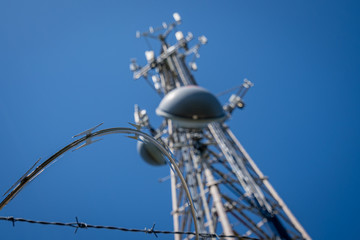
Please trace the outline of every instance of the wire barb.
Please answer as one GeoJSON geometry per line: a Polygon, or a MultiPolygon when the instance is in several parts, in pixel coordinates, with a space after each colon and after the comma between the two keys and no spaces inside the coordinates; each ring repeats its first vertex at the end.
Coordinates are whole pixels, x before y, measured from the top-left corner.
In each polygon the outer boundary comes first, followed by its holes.
{"type": "Polygon", "coordinates": [[[76,234],[79,228],[87,228],[87,224],[85,223],[80,222],[78,221],[78,217],[75,217],[77,226],[76,227],[74,234],[75,233],[76,234]]]}
{"type": "Polygon", "coordinates": [[[12,222],[13,227],[15,227],[15,221],[14,217],[10,216],[12,217],[7,217],[7,220],[12,222]]]}
{"type": "Polygon", "coordinates": [[[155,224],[155,222],[150,230],[149,228],[148,230],[145,228],[147,234],[154,234],[157,239],[158,237],[155,230],[154,231],[155,224]]]}

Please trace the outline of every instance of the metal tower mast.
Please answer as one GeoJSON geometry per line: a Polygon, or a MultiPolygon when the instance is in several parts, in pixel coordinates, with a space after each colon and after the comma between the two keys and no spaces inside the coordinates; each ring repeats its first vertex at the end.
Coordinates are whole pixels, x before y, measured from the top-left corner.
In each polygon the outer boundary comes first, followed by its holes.
{"type": "MultiPolygon", "coordinates": [[[[243,98],[253,84],[246,79],[236,94],[232,95],[227,103],[219,109],[217,99],[204,89],[196,86],[197,84],[191,72],[198,69],[194,61],[187,62],[186,57],[192,54],[197,58],[199,48],[207,42],[206,37],[202,36],[198,38],[198,43],[189,48],[193,36],[190,32],[185,37],[181,31],[174,33],[177,41],[174,45],[167,44],[167,38],[172,31],[182,21],[178,13],[173,14],[175,21],[170,24],[163,23],[161,27],[155,29],[150,27],[148,32],[141,33],[137,32],[137,37],[154,38],[161,42],[161,51],[157,57],[153,51],[145,51],[147,63],[144,67],[140,67],[135,60],[131,61],[130,68],[134,73],[134,79],[145,78],[159,95],[163,97],[156,113],[164,118],[163,123],[156,129],[150,125],[146,112],[135,105],[135,121],[137,125],[148,129],[155,138],[170,147],[184,176],[191,193],[196,210],[199,233],[221,234],[229,236],[250,237],[258,239],[311,239],[249,155],[225,123],[235,108],[240,108],[244,107],[243,98]]],[[[172,211],[174,231],[194,231],[194,226],[187,200],[178,178],[171,170],[172,211]]],[[[139,142],[138,149],[144,160],[153,165],[161,165],[165,163],[158,151],[151,144],[144,142],[139,142]]],[[[185,235],[175,235],[175,240],[191,238],[185,235]]]]}

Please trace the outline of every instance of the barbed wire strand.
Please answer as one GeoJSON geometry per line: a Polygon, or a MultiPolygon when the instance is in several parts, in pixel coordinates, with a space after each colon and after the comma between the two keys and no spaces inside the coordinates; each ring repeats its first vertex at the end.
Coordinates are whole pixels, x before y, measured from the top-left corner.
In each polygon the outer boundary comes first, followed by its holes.
{"type": "MultiPolygon", "coordinates": [[[[8,217],[0,216],[0,220],[13,222],[12,224],[15,228],[15,222],[24,222],[33,224],[52,225],[70,227],[75,228],[75,233],[77,233],[78,229],[88,229],[90,228],[99,229],[116,230],[130,232],[139,232],[149,234],[154,234],[156,238],[158,235],[156,234],[170,234],[174,235],[176,234],[193,235],[197,234],[193,232],[171,231],[155,230],[155,223],[150,229],[144,228],[146,229],[132,229],[120,227],[110,226],[95,225],[89,224],[83,222],[79,222],[78,217],[75,218],[76,222],[65,223],[61,222],[54,222],[40,221],[32,220],[21,218],[15,218],[11,216],[8,217]]],[[[241,240],[257,240],[259,239],[249,237],[233,235],[221,235],[206,233],[199,233],[199,236],[203,238],[217,238],[215,239],[224,238],[233,238],[241,240]]]]}

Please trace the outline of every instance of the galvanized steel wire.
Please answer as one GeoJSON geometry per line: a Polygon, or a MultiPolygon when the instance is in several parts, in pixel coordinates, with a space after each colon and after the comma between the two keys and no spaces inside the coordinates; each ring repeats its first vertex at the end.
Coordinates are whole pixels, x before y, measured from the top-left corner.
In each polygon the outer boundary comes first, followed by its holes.
{"type": "MultiPolygon", "coordinates": [[[[193,232],[171,231],[155,230],[155,223],[150,229],[144,228],[146,229],[135,229],[111,226],[94,225],[82,222],[80,222],[76,216],[76,222],[62,223],[64,222],[54,222],[40,221],[32,220],[21,218],[15,218],[10,216],[8,217],[0,216],[0,220],[12,222],[13,226],[15,226],[15,222],[24,222],[34,224],[48,225],[63,226],[68,227],[75,228],[75,233],[80,229],[91,229],[89,228],[98,229],[115,230],[127,232],[135,232],[149,234],[153,234],[158,238],[158,234],[185,235],[197,235],[193,232]]],[[[221,235],[206,233],[199,233],[199,236],[204,239],[214,238],[218,239],[223,238],[232,238],[242,240],[257,240],[256,238],[246,237],[247,236],[229,235],[221,235]]]]}

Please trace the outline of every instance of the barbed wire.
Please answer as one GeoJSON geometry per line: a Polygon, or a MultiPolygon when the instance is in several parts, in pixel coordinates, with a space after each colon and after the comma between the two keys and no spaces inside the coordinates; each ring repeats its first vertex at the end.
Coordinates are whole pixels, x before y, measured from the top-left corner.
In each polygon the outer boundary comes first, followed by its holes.
{"type": "MultiPolygon", "coordinates": [[[[156,238],[158,235],[156,234],[169,234],[176,235],[174,234],[183,235],[196,235],[195,232],[171,231],[155,230],[155,223],[150,229],[144,228],[146,229],[132,229],[120,227],[110,226],[95,225],[89,224],[83,222],[79,222],[78,217],[75,216],[76,222],[65,223],[61,222],[54,222],[40,221],[32,220],[21,218],[15,218],[11,216],[8,217],[0,216],[0,220],[13,222],[11,223],[15,228],[15,222],[24,222],[33,224],[52,225],[70,227],[75,228],[75,233],[77,233],[78,229],[90,229],[88,228],[101,229],[114,230],[130,232],[139,232],[149,234],[154,234],[156,238]]],[[[204,239],[211,238],[221,239],[219,238],[233,238],[241,240],[257,240],[259,239],[244,236],[232,235],[225,235],[221,234],[221,235],[206,233],[199,233],[199,236],[204,239]]]]}

